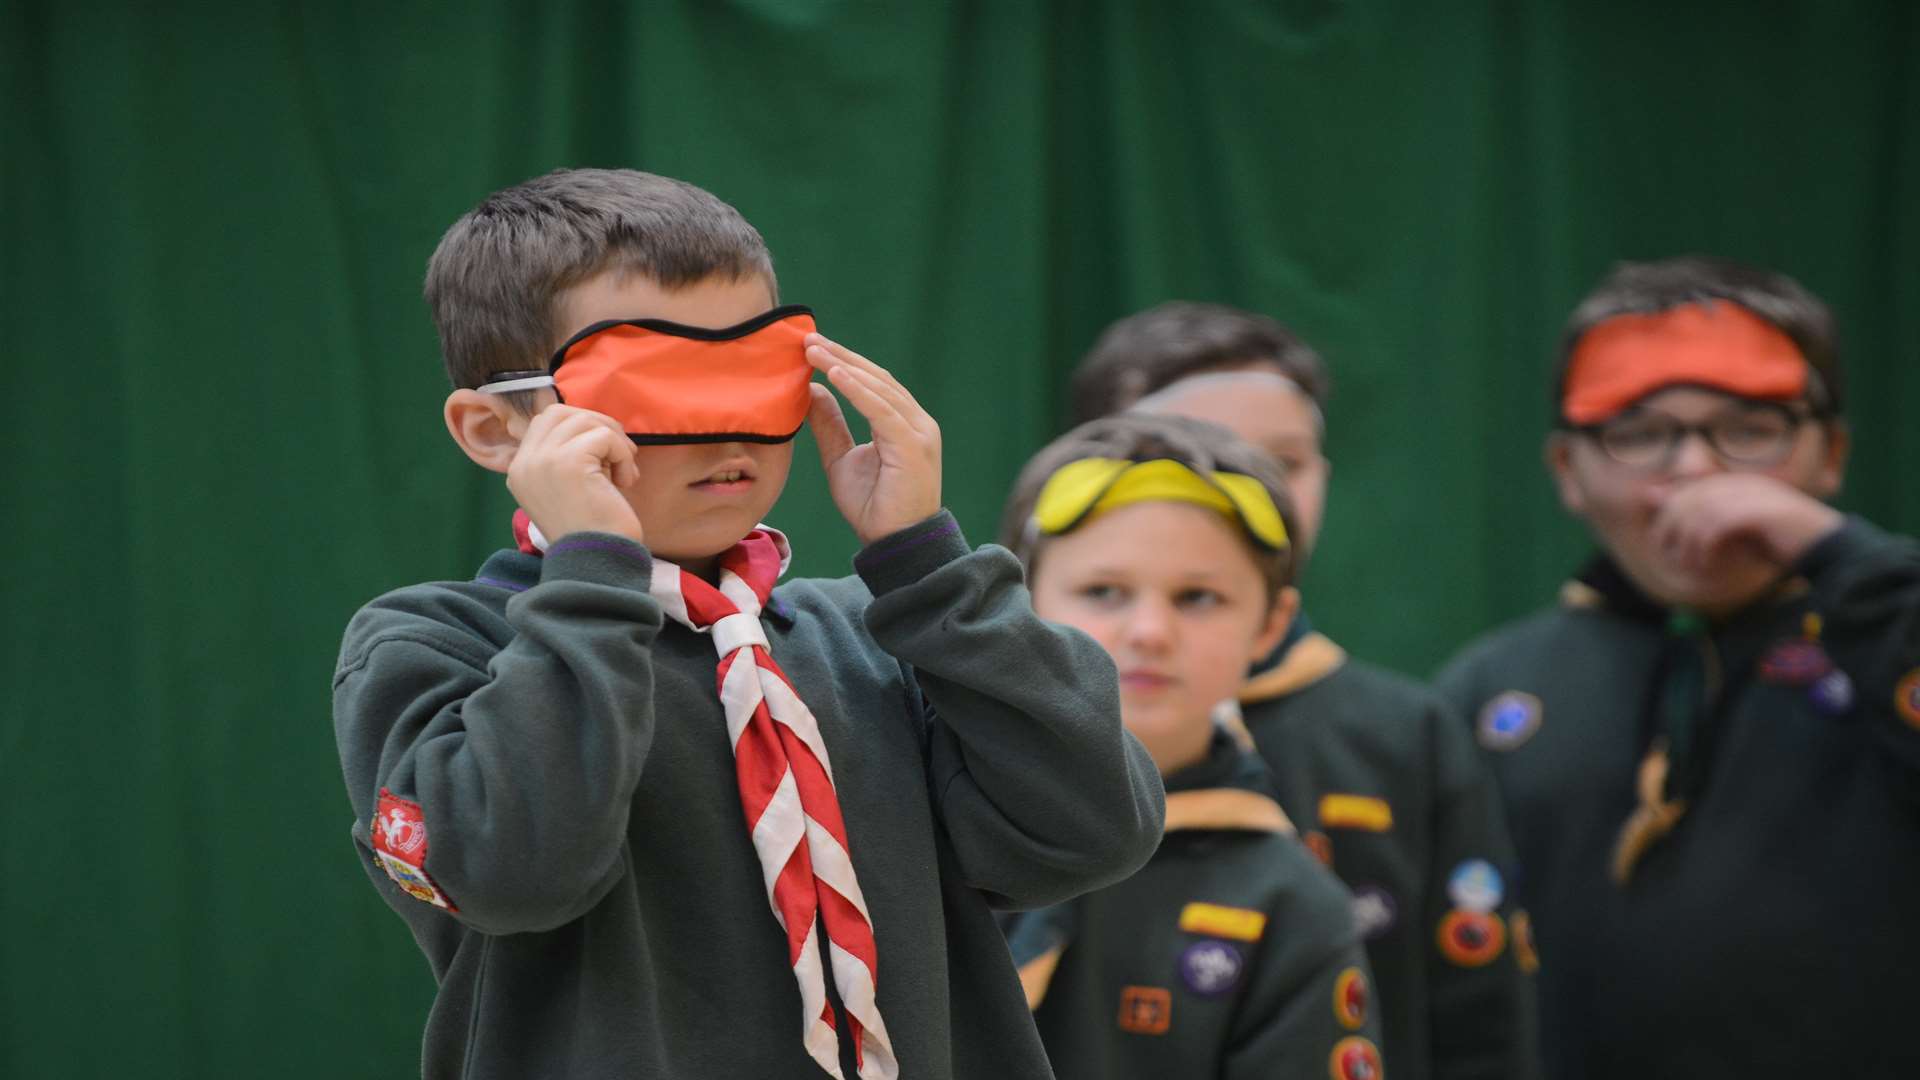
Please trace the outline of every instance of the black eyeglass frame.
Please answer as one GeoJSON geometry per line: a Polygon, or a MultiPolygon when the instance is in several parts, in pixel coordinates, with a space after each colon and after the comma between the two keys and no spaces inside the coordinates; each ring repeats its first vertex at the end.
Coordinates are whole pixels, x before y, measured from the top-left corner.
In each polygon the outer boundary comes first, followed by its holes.
{"type": "Polygon", "coordinates": [[[1561,423],[1558,429],[1590,438],[1610,460],[1627,467],[1655,470],[1669,468],[1688,435],[1698,435],[1721,461],[1731,466],[1766,468],[1784,461],[1792,452],[1794,439],[1807,423],[1823,423],[1833,418],[1833,411],[1820,409],[1805,401],[1789,402],[1747,400],[1737,411],[1729,411],[1702,423],[1687,423],[1658,413],[1668,430],[1665,444],[1656,456],[1644,462],[1623,457],[1607,444],[1606,432],[1622,421],[1638,415],[1636,410],[1630,410],[1600,423],[1584,424],[1561,423]],[[1787,426],[1777,448],[1760,457],[1745,457],[1728,452],[1715,433],[1717,426],[1739,421],[1755,412],[1771,413],[1785,418],[1787,426]]]}

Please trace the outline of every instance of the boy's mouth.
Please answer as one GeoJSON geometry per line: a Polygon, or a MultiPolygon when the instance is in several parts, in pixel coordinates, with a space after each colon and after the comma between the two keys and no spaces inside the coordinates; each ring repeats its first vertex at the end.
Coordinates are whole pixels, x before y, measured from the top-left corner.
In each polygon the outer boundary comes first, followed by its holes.
{"type": "Polygon", "coordinates": [[[750,469],[745,463],[730,463],[725,467],[714,471],[704,478],[689,485],[695,490],[714,493],[730,493],[746,490],[755,481],[750,469]]]}

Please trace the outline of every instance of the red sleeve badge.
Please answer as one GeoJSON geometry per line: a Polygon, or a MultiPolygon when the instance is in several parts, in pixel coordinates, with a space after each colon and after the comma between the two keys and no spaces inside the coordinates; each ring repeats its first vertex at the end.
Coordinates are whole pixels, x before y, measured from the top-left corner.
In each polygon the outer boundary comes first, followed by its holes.
{"type": "Polygon", "coordinates": [[[428,852],[428,837],[422,809],[419,804],[395,796],[387,789],[382,788],[371,830],[375,859],[398,886],[417,899],[452,912],[458,910],[426,873],[424,865],[428,852]]]}

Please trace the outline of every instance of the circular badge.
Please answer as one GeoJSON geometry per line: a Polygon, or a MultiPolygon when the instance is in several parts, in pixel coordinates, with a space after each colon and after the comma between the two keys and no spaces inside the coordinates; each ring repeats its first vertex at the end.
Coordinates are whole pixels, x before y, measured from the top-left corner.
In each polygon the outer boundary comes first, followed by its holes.
{"type": "Polygon", "coordinates": [[[1336,980],[1333,996],[1333,1005],[1335,1016],[1343,1026],[1350,1030],[1358,1030],[1365,1023],[1369,999],[1369,990],[1365,974],[1357,967],[1349,967],[1336,980]]]}
{"type": "Polygon", "coordinates": [[[1832,661],[1817,642],[1801,638],[1780,642],[1762,656],[1756,672],[1762,681],[1794,687],[1807,686],[1833,670],[1832,661]]]}
{"type": "Polygon", "coordinates": [[[1510,751],[1518,748],[1530,739],[1540,727],[1543,711],[1541,700],[1535,695],[1520,691],[1506,691],[1489,700],[1480,712],[1477,723],[1477,738],[1483,747],[1496,751],[1510,751]]]}
{"type": "Polygon", "coordinates": [[[1359,1036],[1348,1036],[1336,1044],[1330,1057],[1330,1077],[1334,1080],[1381,1080],[1383,1073],[1379,1051],[1370,1040],[1359,1036]]]}
{"type": "Polygon", "coordinates": [[[1538,971],[1539,961],[1535,946],[1530,916],[1523,910],[1517,910],[1512,913],[1510,923],[1516,962],[1523,973],[1532,974],[1538,971]]]}
{"type": "Polygon", "coordinates": [[[1237,986],[1245,967],[1243,956],[1234,946],[1214,939],[1194,943],[1182,952],[1179,963],[1180,974],[1187,987],[1197,995],[1211,997],[1227,993],[1237,986]]]}
{"type": "Polygon", "coordinates": [[[1301,835],[1301,840],[1311,854],[1323,865],[1331,867],[1333,863],[1333,855],[1331,842],[1327,834],[1318,830],[1311,830],[1301,835]]]}
{"type": "Polygon", "coordinates": [[[1831,716],[1840,716],[1850,711],[1855,701],[1855,689],[1852,681],[1845,671],[1836,669],[1816,680],[1808,689],[1809,700],[1819,712],[1831,716]]]}
{"type": "Polygon", "coordinates": [[[1896,710],[1906,723],[1920,729],[1920,668],[1916,668],[1903,677],[1896,688],[1894,697],[1896,710]]]}
{"type": "Polygon", "coordinates": [[[1483,912],[1455,909],[1440,922],[1437,938],[1440,951],[1450,962],[1463,967],[1481,967],[1493,961],[1504,949],[1506,938],[1504,925],[1498,915],[1483,912]]]}
{"type": "Polygon", "coordinates": [[[1447,888],[1448,894],[1458,908],[1485,913],[1495,911],[1504,897],[1504,885],[1501,875],[1491,863],[1483,859],[1469,859],[1458,864],[1452,872],[1447,888]]]}
{"type": "Polygon", "coordinates": [[[1397,919],[1397,904],[1390,892],[1377,885],[1364,885],[1353,889],[1352,909],[1356,931],[1362,940],[1374,940],[1388,932],[1394,925],[1397,919]]]}

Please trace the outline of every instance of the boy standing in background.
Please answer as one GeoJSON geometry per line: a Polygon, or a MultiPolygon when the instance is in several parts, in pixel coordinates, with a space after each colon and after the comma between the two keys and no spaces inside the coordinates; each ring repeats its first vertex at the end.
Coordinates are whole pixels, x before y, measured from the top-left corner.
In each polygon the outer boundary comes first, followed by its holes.
{"type": "Polygon", "coordinates": [[[1687,257],[1617,266],[1576,308],[1564,331],[1547,457],[1563,506],[1587,523],[1601,551],[1563,589],[1559,606],[1494,631],[1467,648],[1442,674],[1439,685],[1467,714],[1497,773],[1525,871],[1518,890],[1539,921],[1542,1042],[1552,1075],[1567,1080],[1656,1077],[1920,1076],[1920,1045],[1904,1034],[1917,1002],[1920,809],[1920,547],[1826,505],[1841,487],[1849,444],[1832,318],[1825,304],[1787,276],[1721,259],[1687,257]]]}
{"type": "MultiPolygon", "coordinates": [[[[1515,908],[1508,889],[1515,867],[1498,797],[1463,725],[1434,692],[1409,679],[1350,657],[1299,614],[1278,649],[1257,664],[1239,694],[1240,717],[1273,774],[1279,801],[1311,847],[1354,892],[1354,915],[1375,974],[1386,1056],[1399,1080],[1523,1077],[1532,1073],[1531,1005],[1525,972],[1535,963],[1525,913],[1515,908]]],[[[1329,382],[1324,362],[1306,343],[1274,320],[1221,305],[1174,302],[1122,319],[1105,331],[1073,377],[1073,402],[1081,416],[1120,409],[1181,415],[1220,423],[1280,461],[1301,525],[1298,542],[1302,560],[1316,542],[1330,470],[1322,449],[1329,382]]]]}

